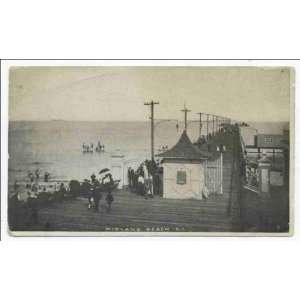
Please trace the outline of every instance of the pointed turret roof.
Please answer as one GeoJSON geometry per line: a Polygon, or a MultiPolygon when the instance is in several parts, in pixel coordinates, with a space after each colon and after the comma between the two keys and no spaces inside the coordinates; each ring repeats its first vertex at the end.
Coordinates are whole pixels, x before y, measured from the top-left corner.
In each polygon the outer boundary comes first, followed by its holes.
{"type": "Polygon", "coordinates": [[[186,132],[186,130],[184,130],[179,140],[175,146],[169,150],[155,156],[166,158],[186,159],[189,160],[202,160],[206,159],[210,156],[208,152],[201,150],[200,150],[195,146],[193,145],[186,132]]]}

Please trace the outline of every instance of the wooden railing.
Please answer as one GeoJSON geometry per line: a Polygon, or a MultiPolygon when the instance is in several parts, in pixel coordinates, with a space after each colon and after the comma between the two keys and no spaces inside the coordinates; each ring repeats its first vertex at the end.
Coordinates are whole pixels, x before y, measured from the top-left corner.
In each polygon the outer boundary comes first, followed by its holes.
{"type": "Polygon", "coordinates": [[[241,192],[243,181],[241,166],[244,159],[243,141],[242,140],[239,127],[236,125],[234,132],[232,150],[232,172],[231,177],[230,192],[227,213],[231,216],[232,220],[233,231],[242,231],[243,226],[242,221],[242,206],[243,208],[242,201],[241,192]]]}

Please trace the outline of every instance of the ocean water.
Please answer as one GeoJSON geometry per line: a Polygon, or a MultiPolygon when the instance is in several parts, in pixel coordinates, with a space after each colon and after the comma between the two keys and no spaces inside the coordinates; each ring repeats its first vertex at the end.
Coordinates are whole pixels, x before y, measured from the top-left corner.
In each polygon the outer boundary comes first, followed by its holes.
{"type": "MultiPolygon", "coordinates": [[[[103,167],[110,167],[111,163],[111,155],[116,153],[124,155],[127,166],[135,167],[147,158],[150,158],[150,122],[81,122],[59,121],[16,121],[9,123],[9,139],[8,143],[9,149],[9,168],[8,173],[9,183],[26,180],[28,171],[33,171],[39,168],[42,174],[46,171],[51,172],[51,179],[62,180],[69,180],[73,179],[82,180],[89,177],[93,173],[97,174],[103,167]],[[82,154],[82,143],[94,143],[94,148],[99,140],[105,147],[105,153],[82,154]]],[[[170,148],[177,142],[182,132],[183,124],[179,122],[179,130],[176,129],[176,122],[171,121],[167,122],[158,122],[155,126],[155,152],[161,146],[166,145],[170,148]]],[[[256,123],[251,125],[257,129],[262,133],[282,133],[283,128],[286,127],[286,123],[256,123]]],[[[195,122],[191,122],[188,126],[188,134],[192,141],[197,140],[199,133],[199,124],[195,122]]],[[[202,132],[206,132],[205,123],[202,132]]]]}
{"type": "MultiPolygon", "coordinates": [[[[9,159],[9,183],[26,180],[28,171],[33,171],[39,168],[42,174],[46,171],[51,172],[51,179],[62,180],[68,180],[73,179],[82,180],[89,177],[93,173],[97,174],[102,168],[110,166],[112,154],[124,154],[126,163],[129,166],[135,167],[147,158],[150,158],[150,122],[80,122],[58,121],[16,121],[9,123],[9,139],[8,143],[9,159]],[[82,143],[88,144],[93,143],[95,148],[98,141],[105,145],[105,153],[82,153],[82,143]]],[[[166,122],[158,123],[155,128],[155,147],[156,152],[160,146],[166,145],[171,146],[175,144],[178,140],[182,131],[182,123],[177,131],[176,127],[176,122],[166,122]]],[[[198,135],[198,126],[191,124],[189,131],[190,138],[195,140],[198,135]]]]}

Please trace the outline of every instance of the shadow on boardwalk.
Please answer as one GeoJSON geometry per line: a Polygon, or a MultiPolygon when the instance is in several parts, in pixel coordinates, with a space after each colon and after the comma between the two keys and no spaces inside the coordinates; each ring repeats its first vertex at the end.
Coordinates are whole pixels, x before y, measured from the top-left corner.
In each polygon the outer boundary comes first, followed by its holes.
{"type": "Polygon", "coordinates": [[[119,191],[114,194],[115,200],[113,203],[111,212],[107,212],[106,202],[101,199],[99,213],[88,209],[88,203],[87,199],[81,198],[73,198],[57,203],[53,203],[43,208],[39,209],[38,216],[38,225],[27,225],[24,217],[19,216],[20,220],[23,218],[23,222],[18,222],[11,230],[30,231],[43,231],[47,230],[54,231],[121,231],[127,229],[133,231],[168,231],[172,232],[181,231],[216,232],[228,232],[232,231],[231,218],[226,215],[227,202],[223,201],[222,197],[212,195],[209,200],[199,200],[165,199],[157,197],[146,199],[126,191],[119,191]]]}

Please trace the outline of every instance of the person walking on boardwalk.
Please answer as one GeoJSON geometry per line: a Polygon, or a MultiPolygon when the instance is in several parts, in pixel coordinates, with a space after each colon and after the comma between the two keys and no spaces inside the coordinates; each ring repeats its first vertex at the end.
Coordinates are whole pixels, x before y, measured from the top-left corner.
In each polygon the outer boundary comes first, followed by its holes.
{"type": "Polygon", "coordinates": [[[28,210],[29,214],[29,222],[28,220],[29,225],[37,225],[38,223],[38,203],[36,195],[30,192],[28,192],[27,205],[28,210]]]}
{"type": "Polygon", "coordinates": [[[154,192],[153,185],[153,177],[150,172],[149,179],[149,185],[148,194],[152,199],[153,197],[154,192]]]}
{"type": "Polygon", "coordinates": [[[147,165],[148,162],[146,161],[147,162],[143,163],[143,167],[142,165],[144,176],[144,193],[146,200],[148,197],[150,186],[149,177],[149,173],[147,165]]]}
{"type": "Polygon", "coordinates": [[[104,186],[109,187],[114,183],[113,176],[112,178],[111,172],[110,174],[109,172],[105,174],[101,181],[101,182],[104,186]]]}
{"type": "Polygon", "coordinates": [[[143,174],[139,174],[138,176],[137,185],[137,193],[142,196],[146,195],[145,194],[145,181],[143,176],[141,175],[143,174]]]}
{"type": "Polygon", "coordinates": [[[114,198],[111,191],[109,190],[106,197],[106,201],[108,205],[107,210],[107,212],[110,212],[111,211],[111,207],[112,203],[114,200],[114,198]]]}
{"type": "Polygon", "coordinates": [[[91,180],[92,184],[95,184],[96,180],[96,175],[93,173],[91,176],[91,180]]]}
{"type": "Polygon", "coordinates": [[[94,185],[89,182],[89,180],[85,179],[84,178],[84,182],[81,185],[81,190],[83,194],[87,197],[88,201],[88,209],[90,209],[92,208],[94,203],[93,194],[94,185]]]}
{"type": "Polygon", "coordinates": [[[129,190],[132,191],[133,187],[133,178],[132,169],[130,166],[128,169],[128,182],[129,190]]]}
{"type": "Polygon", "coordinates": [[[64,183],[61,183],[59,189],[58,193],[59,197],[58,196],[59,200],[64,200],[66,192],[67,192],[65,187],[64,183]]]}
{"type": "Polygon", "coordinates": [[[139,175],[137,171],[132,170],[132,176],[133,192],[138,193],[138,179],[139,175]]]}
{"type": "Polygon", "coordinates": [[[99,210],[99,203],[102,197],[101,192],[98,186],[94,185],[93,188],[92,194],[94,201],[94,208],[95,212],[98,212],[99,210]]]}

